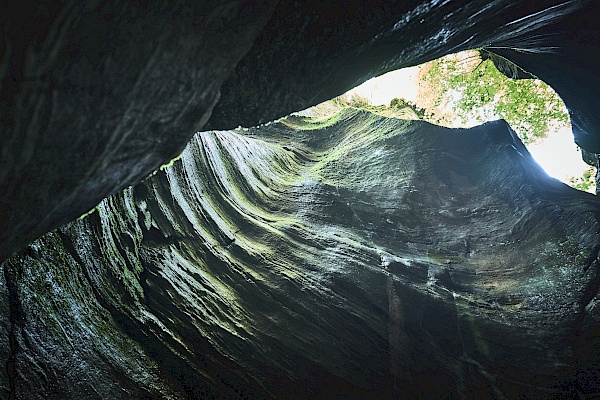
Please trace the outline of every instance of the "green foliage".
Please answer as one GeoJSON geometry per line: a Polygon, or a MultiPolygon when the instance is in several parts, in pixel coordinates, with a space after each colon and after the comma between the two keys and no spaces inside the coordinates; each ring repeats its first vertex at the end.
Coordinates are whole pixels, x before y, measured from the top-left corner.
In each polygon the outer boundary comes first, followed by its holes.
{"type": "Polygon", "coordinates": [[[578,189],[582,191],[590,192],[594,189],[596,184],[595,180],[595,176],[596,172],[594,167],[590,167],[589,169],[585,171],[581,177],[574,177],[570,179],[569,183],[571,187],[578,189]]]}
{"type": "Polygon", "coordinates": [[[428,70],[423,77],[423,82],[430,87],[430,92],[436,96],[434,107],[451,107],[456,116],[460,118],[464,124],[485,122],[490,119],[505,119],[519,135],[525,144],[544,137],[553,125],[560,126],[569,124],[568,113],[559,96],[542,81],[535,79],[508,79],[505,74],[518,75],[518,67],[506,60],[491,53],[481,51],[471,52],[471,56],[460,58],[451,56],[432,61],[428,70]],[[504,66],[505,75],[496,68],[493,57],[497,57],[496,64],[504,66]]]}
{"type": "Polygon", "coordinates": [[[424,119],[425,117],[426,110],[418,106],[414,103],[408,100],[400,98],[395,98],[390,101],[389,109],[393,110],[398,112],[403,110],[408,109],[415,113],[420,119],[424,119]]]}
{"type": "Polygon", "coordinates": [[[369,111],[378,113],[386,110],[386,106],[378,106],[372,105],[369,99],[360,95],[356,93],[353,93],[350,95],[346,93],[331,100],[337,106],[341,108],[345,108],[350,107],[355,108],[364,109],[369,111]]]}

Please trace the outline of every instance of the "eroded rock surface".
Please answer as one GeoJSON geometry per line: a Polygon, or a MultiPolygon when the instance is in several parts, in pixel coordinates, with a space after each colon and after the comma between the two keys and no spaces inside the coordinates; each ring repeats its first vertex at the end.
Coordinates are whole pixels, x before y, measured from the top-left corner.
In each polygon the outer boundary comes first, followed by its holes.
{"type": "Polygon", "coordinates": [[[350,109],[320,121],[296,116],[263,127],[196,134],[178,162],[142,182],[138,182],[179,153],[196,130],[257,125],[328,99],[377,74],[470,48],[487,47],[554,86],[569,108],[577,141],[591,152],[599,152],[598,7],[594,1],[350,1],[343,7],[312,1],[230,1],[107,4],[94,1],[64,1],[52,5],[27,2],[0,15],[0,260],[5,260],[0,288],[0,380],[1,398],[154,398],[482,398],[592,398],[599,395],[599,204],[594,196],[573,190],[544,175],[506,124],[500,121],[469,130],[450,130],[423,123],[384,118],[350,109]],[[97,212],[45,234],[91,209],[101,200],[97,212]]]}
{"type": "Polygon", "coordinates": [[[296,116],[258,128],[198,133],[176,163],[141,183],[101,202],[97,212],[44,236],[3,264],[13,302],[9,324],[14,377],[4,377],[4,389],[21,398],[328,398],[538,398],[598,395],[599,327],[598,201],[594,195],[579,192],[545,175],[507,125],[501,121],[466,130],[441,128],[422,122],[384,118],[364,111],[348,109],[322,120],[296,116]]]}
{"type": "Polygon", "coordinates": [[[268,0],[252,2],[238,0],[122,3],[116,5],[94,1],[75,0],[51,3],[21,2],[0,15],[2,28],[0,47],[0,261],[37,237],[87,212],[105,197],[136,183],[178,154],[197,130],[233,128],[267,122],[331,98],[372,77],[395,68],[418,64],[453,52],[486,46],[493,50],[517,49],[507,55],[557,89],[571,111],[580,144],[592,152],[600,151],[596,68],[598,64],[597,3],[592,0],[564,1],[463,0],[388,1],[354,0],[340,4],[320,1],[268,0]]]}

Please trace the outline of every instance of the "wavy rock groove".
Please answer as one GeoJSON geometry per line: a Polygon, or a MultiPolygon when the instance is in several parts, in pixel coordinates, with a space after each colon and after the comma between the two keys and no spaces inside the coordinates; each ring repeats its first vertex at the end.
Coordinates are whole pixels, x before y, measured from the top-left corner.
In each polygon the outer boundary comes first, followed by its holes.
{"type": "Polygon", "coordinates": [[[96,212],[42,237],[4,263],[8,284],[3,290],[14,299],[9,314],[12,374],[4,378],[17,398],[356,398],[561,398],[598,394],[598,287],[598,203],[595,196],[569,188],[545,175],[506,123],[500,121],[467,130],[450,130],[422,122],[385,118],[362,110],[345,109],[325,119],[295,116],[258,128],[197,133],[178,161],[141,183],[103,201],[96,212]]]}
{"type": "Polygon", "coordinates": [[[5,259],[38,237],[86,213],[106,197],[136,183],[179,154],[196,131],[258,125],[328,100],[371,78],[394,69],[415,65],[461,50],[484,48],[502,54],[556,89],[570,110],[576,140],[587,150],[600,154],[599,87],[597,67],[600,63],[599,8],[594,0],[553,0],[525,1],[501,0],[422,0],[396,1],[350,0],[341,7],[335,2],[282,0],[231,0],[106,3],[93,0],[68,0],[49,4],[33,1],[19,2],[0,15],[0,161],[0,261],[5,259]]]}
{"type": "Polygon", "coordinates": [[[121,2],[66,0],[59,2],[26,1],[7,5],[0,13],[0,257],[0,397],[10,399],[517,399],[586,399],[600,397],[600,204],[595,196],[572,189],[546,176],[505,121],[497,121],[464,131],[347,108],[324,115],[312,106],[341,94],[372,77],[460,51],[476,49],[504,58],[552,86],[567,104],[576,142],[597,162],[600,151],[600,36],[597,0],[433,0],[328,2],[308,0],[121,2]]]}

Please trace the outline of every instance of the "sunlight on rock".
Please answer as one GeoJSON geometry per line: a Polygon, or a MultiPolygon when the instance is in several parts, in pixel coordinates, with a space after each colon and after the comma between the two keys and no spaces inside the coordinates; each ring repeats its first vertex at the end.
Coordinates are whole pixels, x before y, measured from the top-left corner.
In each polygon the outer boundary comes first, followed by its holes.
{"type": "Polygon", "coordinates": [[[382,114],[402,118],[407,116],[381,111],[391,104],[394,99],[404,99],[417,110],[418,117],[432,123],[453,128],[473,127],[485,122],[504,118],[519,135],[534,158],[550,176],[579,189],[594,193],[595,187],[593,180],[595,170],[583,161],[580,150],[573,140],[570,123],[566,121],[566,107],[557,94],[540,80],[510,80],[499,73],[490,59],[476,51],[465,51],[414,67],[393,71],[370,80],[339,97],[350,105],[379,107],[382,114]],[[511,88],[519,92],[514,97],[522,101],[528,95],[539,102],[530,104],[524,111],[520,104],[506,101],[507,91],[511,88]],[[501,85],[489,91],[484,87],[488,84],[482,77],[480,82],[470,74],[477,73],[480,78],[491,72],[495,75],[493,79],[501,85]],[[507,103],[512,109],[512,122],[507,115],[507,103]],[[521,112],[528,117],[515,120],[521,112]],[[468,79],[475,82],[469,87],[468,79]],[[475,100],[468,98],[468,92],[475,100]],[[540,99],[547,99],[545,105],[540,99]],[[541,106],[542,111],[534,109],[541,106]]]}

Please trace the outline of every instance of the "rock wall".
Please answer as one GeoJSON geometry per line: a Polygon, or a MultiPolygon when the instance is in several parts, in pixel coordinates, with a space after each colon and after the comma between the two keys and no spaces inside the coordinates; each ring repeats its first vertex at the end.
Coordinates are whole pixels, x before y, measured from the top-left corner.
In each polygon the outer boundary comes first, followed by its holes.
{"type": "Polygon", "coordinates": [[[466,130],[449,130],[424,123],[383,118],[363,111],[345,110],[326,118],[293,117],[251,129],[221,130],[264,123],[326,100],[375,75],[465,49],[482,47],[508,58],[554,87],[569,106],[577,142],[593,153],[600,152],[598,109],[598,5],[593,1],[434,0],[393,2],[354,0],[339,6],[316,1],[270,0],[108,4],[93,1],[21,2],[0,15],[0,255],[4,277],[0,282],[0,378],[0,392],[6,399],[197,398],[591,398],[599,396],[599,204],[595,196],[576,191],[544,175],[504,121],[466,130]],[[180,160],[150,176],[188,145],[180,160]],[[73,221],[99,203],[96,212],[73,221]]]}
{"type": "Polygon", "coordinates": [[[2,97],[0,141],[3,145],[0,160],[0,260],[34,238],[79,216],[93,208],[104,197],[139,181],[180,153],[192,135],[204,125],[219,98],[220,87],[236,64],[248,50],[273,10],[276,1],[259,1],[251,8],[243,1],[175,1],[168,4],[150,2],[117,4],[77,0],[49,4],[23,1],[2,16],[3,35],[0,79],[2,97]]]}
{"type": "Polygon", "coordinates": [[[398,2],[357,0],[345,2],[343,7],[326,2],[285,0],[178,1],[161,4],[148,2],[112,4],[92,0],[49,3],[21,2],[1,15],[2,34],[0,61],[0,143],[0,261],[39,236],[89,211],[105,197],[134,184],[178,155],[195,131],[250,126],[276,119],[333,97],[371,77],[396,68],[413,65],[457,51],[486,46],[497,50],[517,48],[514,59],[526,70],[532,69],[561,93],[570,107],[580,144],[592,151],[600,151],[598,135],[596,75],[598,6],[591,0],[566,1],[558,0],[529,1],[489,0],[460,1],[416,0],[398,2]],[[552,55],[551,62],[539,53],[552,55]]]}
{"type": "Polygon", "coordinates": [[[385,118],[361,110],[347,109],[324,119],[295,116],[258,128],[197,133],[178,161],[139,184],[104,200],[94,213],[46,235],[4,263],[7,294],[11,299],[4,349],[9,361],[9,375],[4,377],[4,392],[20,398],[333,398],[540,398],[597,395],[599,318],[598,199],[547,177],[504,121],[498,121],[468,130],[452,130],[421,122],[385,118]]]}

